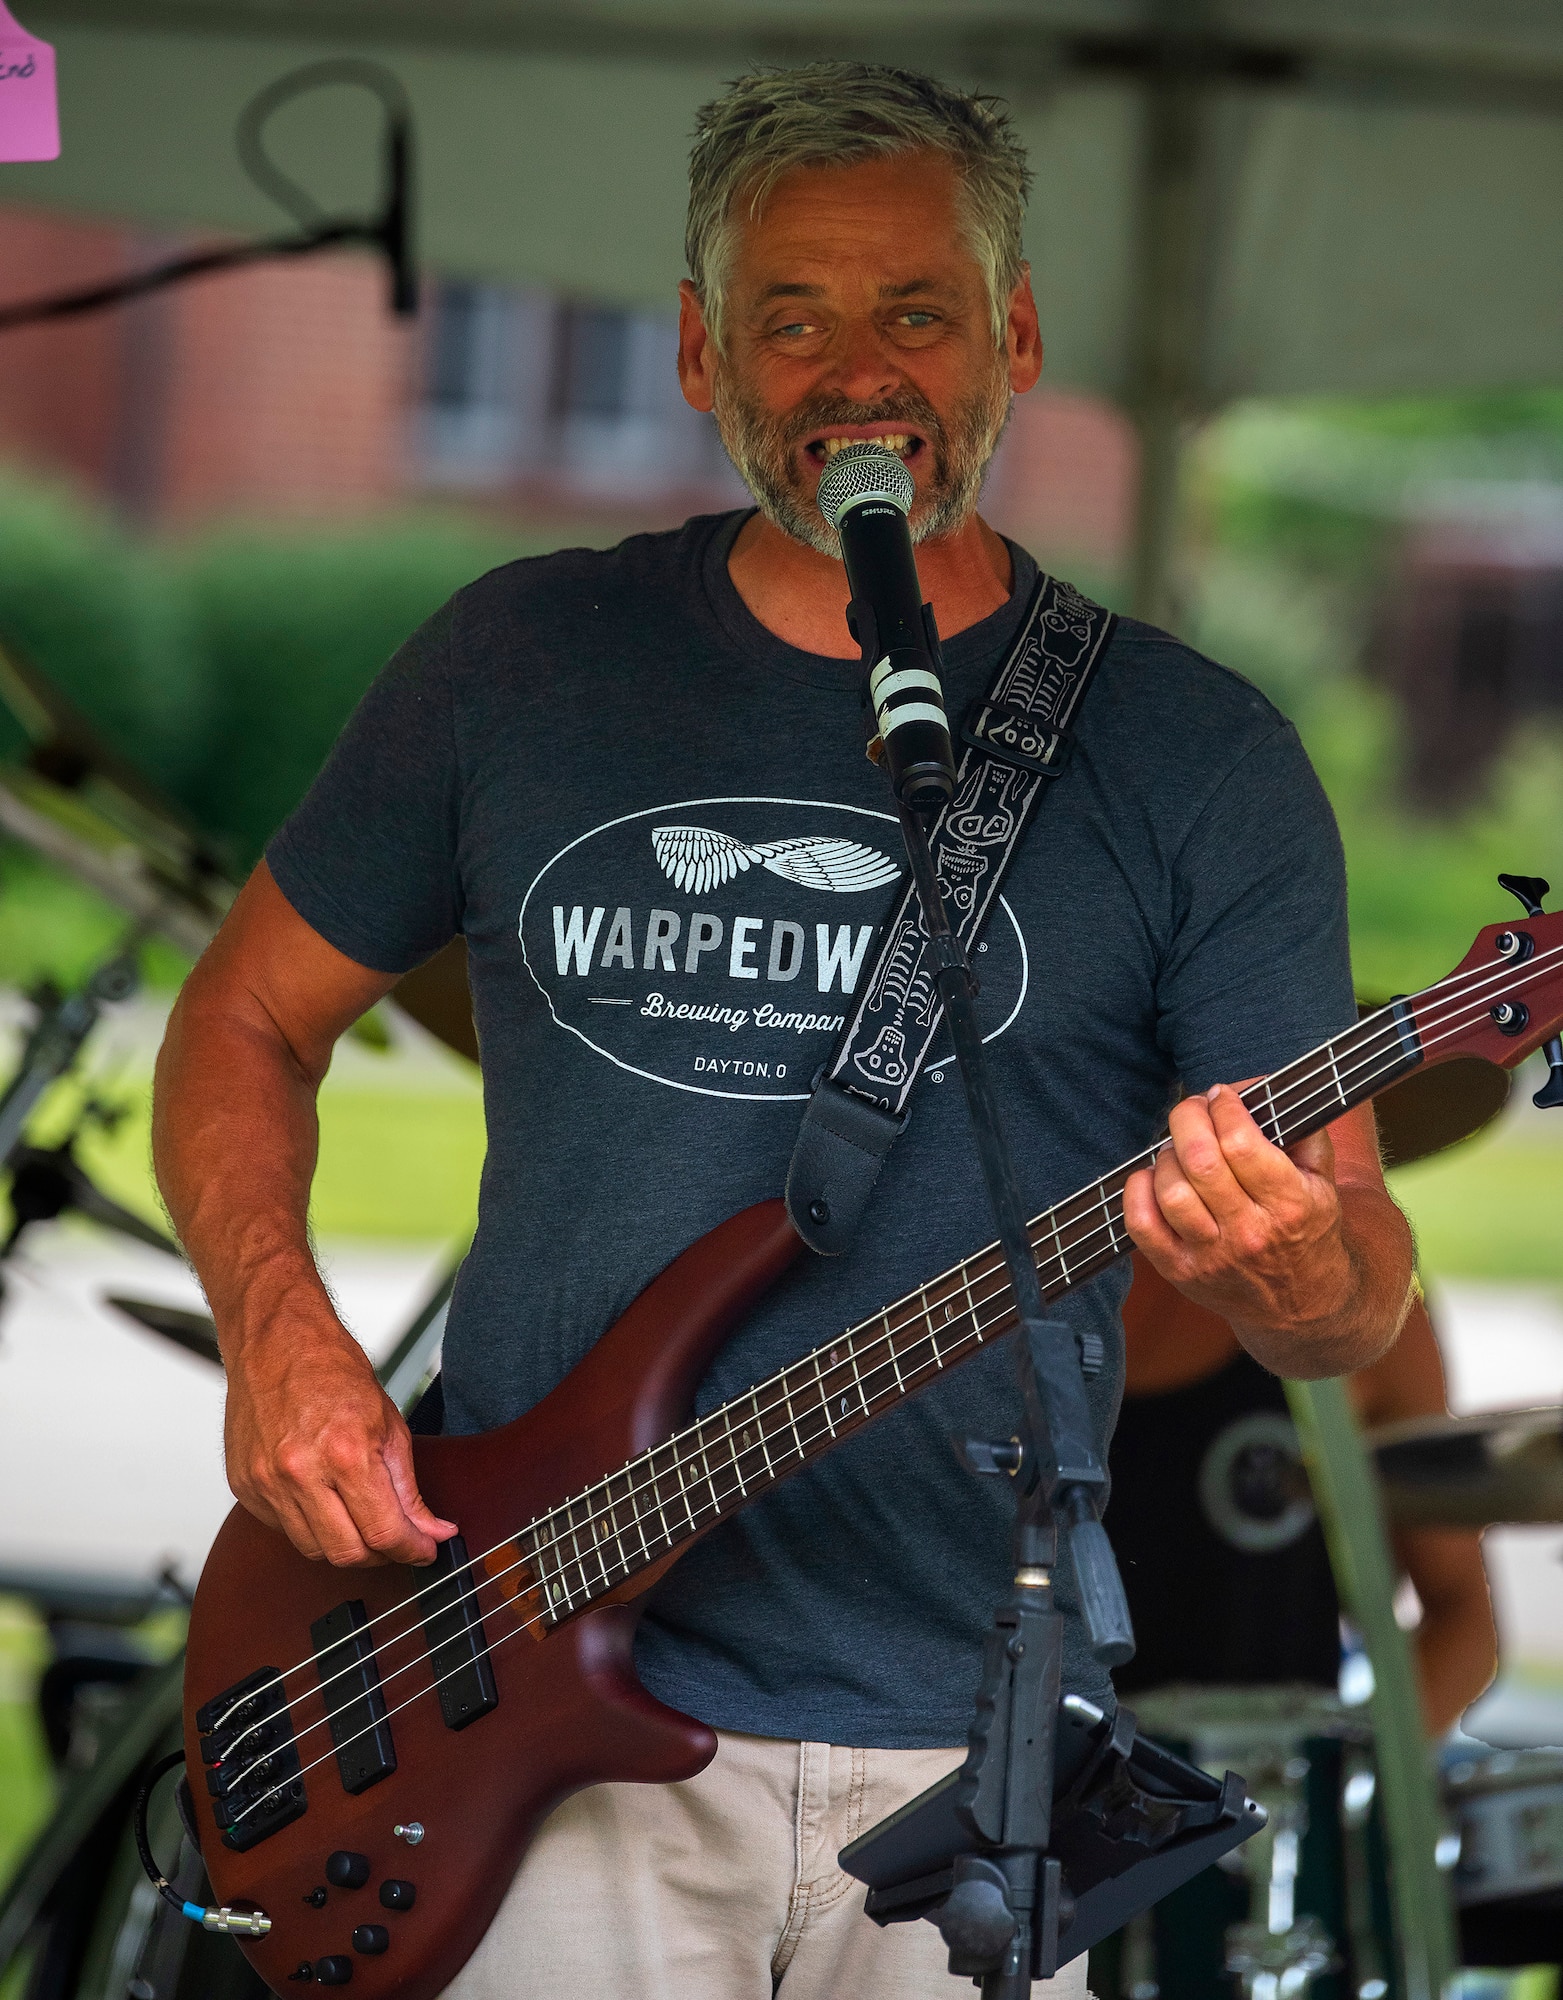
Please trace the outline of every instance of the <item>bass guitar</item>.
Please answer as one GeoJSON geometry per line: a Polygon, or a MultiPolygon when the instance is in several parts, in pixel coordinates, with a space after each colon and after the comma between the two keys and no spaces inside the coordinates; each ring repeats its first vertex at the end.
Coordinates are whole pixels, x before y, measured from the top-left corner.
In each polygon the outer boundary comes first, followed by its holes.
{"type": "MultiPolygon", "coordinates": [[[[572,1791],[600,1782],[685,1780],[715,1754],[713,1731],[653,1699],[634,1677],[631,1643],[644,1594],[700,1535],[1013,1327],[1015,1311],[1001,1256],[990,1246],[696,1422],[689,1417],[695,1388],[729,1331],[803,1251],[779,1199],[744,1210],[698,1240],[649,1285],[565,1380],[530,1413],[487,1435],[414,1439],[418,1483],[432,1509],[461,1525],[432,1568],[333,1569],[310,1561],[237,1507],[211,1549],[190,1616],[183,1740],[203,1858],[218,1899],[230,1909],[253,1967],[278,1994],[297,1984],[354,1985],[370,2000],[432,2000],[460,1970],[488,1926],[540,1821],[572,1791]]],[[[1520,925],[1487,927],[1447,979],[1392,1003],[1242,1093],[1262,1129],[1280,1146],[1295,1143],[1421,1065],[1474,1055],[1511,1068],[1563,1024],[1563,914],[1540,914],[1543,885],[1521,877],[1537,910],[1520,925]]],[[[1130,1250],[1121,1201],[1126,1178],[1155,1159],[1156,1145],[1046,1211],[1028,1226],[1046,1300],[1055,1301],[1130,1250]]]]}

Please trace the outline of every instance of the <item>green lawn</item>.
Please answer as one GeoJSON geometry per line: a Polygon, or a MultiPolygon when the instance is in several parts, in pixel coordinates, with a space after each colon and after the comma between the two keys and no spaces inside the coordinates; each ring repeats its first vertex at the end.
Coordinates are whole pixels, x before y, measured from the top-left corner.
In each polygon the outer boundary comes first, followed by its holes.
{"type": "Polygon", "coordinates": [[[33,1702],[37,1674],[48,1657],[48,1642],[40,1623],[25,1606],[0,1597],[0,1884],[5,1880],[53,1795],[47,1754],[33,1702]]]}
{"type": "MultiPolygon", "coordinates": [[[[320,1100],[321,1148],[311,1219],[317,1236],[446,1242],[468,1233],[473,1225],[485,1142],[482,1102],[476,1089],[367,1091],[327,1085],[320,1100]]],[[[150,1170],[149,1087],[145,1080],[121,1081],[108,1093],[130,1107],[114,1133],[89,1131],[79,1146],[80,1159],[107,1193],[153,1220],[163,1222],[150,1170]]],[[[36,1137],[49,1138],[66,1128],[80,1092],[68,1083],[46,1104],[33,1130],[36,1137]]]]}
{"type": "Polygon", "coordinates": [[[1563,1281],[1563,1143],[1482,1137],[1449,1153],[1393,1173],[1392,1189],[1414,1223],[1424,1271],[1430,1275],[1512,1281],[1563,1281]]]}

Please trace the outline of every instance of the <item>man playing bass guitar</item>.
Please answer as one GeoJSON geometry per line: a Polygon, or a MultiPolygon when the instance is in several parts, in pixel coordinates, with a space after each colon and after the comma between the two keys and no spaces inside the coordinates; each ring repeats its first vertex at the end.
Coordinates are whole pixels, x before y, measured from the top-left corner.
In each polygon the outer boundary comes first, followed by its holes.
{"type": "MultiPolygon", "coordinates": [[[[921,582],[938,618],[952,716],[986,688],[1035,589],[1036,564],[982,521],[975,499],[1015,395],[1036,384],[1043,356],[1021,235],[1029,168],[1003,108],[915,74],[843,62],[745,77],[700,114],[693,156],[677,368],[687,401],[711,412],[756,509],[502,568],[459,593],[387,665],[182,992],[159,1064],[155,1144],[163,1193],[208,1295],[228,1362],[227,1471],[238,1499],[307,1554],[332,1564],[427,1562],[452,1528],[419,1497],[405,1427],[334,1311],[307,1239],[318,1087],[343,1029],[456,934],[466,936],[489,1127],[478,1232],[452,1301],[441,1377],[446,1431],[487,1430],[536,1405],[661,1267],[728,1213],[780,1193],[803,1104],[865,970],[900,867],[886,783],[864,758],[843,566],[814,497],[825,464],[849,440],[881,440],[912,472],[921,582]]],[[[1218,1312],[1265,1367],[1307,1377],[1360,1368],[1393,1342],[1409,1297],[1411,1238],[1382,1181],[1368,1108],[1284,1154],[1263,1137],[1231,1086],[1291,1060],[1354,1020],[1341,851],[1330,812],[1291,726],[1250,686],[1158,630],[1121,620],[1077,719],[1074,751],[1016,857],[983,939],[981,1004],[1026,1198],[1039,1208],[1150,1143],[1171,1111],[1172,1147],[1129,1184],[1124,1215],[1139,1250],[1184,1295],[1218,1312]]],[[[586,1990],[710,2000],[946,1994],[944,1948],[929,1925],[871,1926],[835,1850],[959,1761],[985,1623],[1007,1584],[1010,1497],[959,1466],[949,1436],[1014,1430],[1011,1360],[989,1351],[708,1535],[660,1582],[640,1630],[635,1665],[649,1690],[721,1732],[715,1762],[678,1786],[597,1785],[553,1813],[453,1992],[469,2000],[586,1990]]],[[[971,1252],[992,1234],[958,1091],[938,1044],[852,1252],[797,1265],[721,1352],[699,1395],[704,1410],[971,1252]]],[[[1062,1307],[1109,1357],[1090,1389],[1104,1456],[1122,1380],[1123,1260],[1062,1307]]],[[[1068,1686],[1107,1701],[1060,1566],[1068,1686]]],[[[1056,1983],[1082,1992],[1083,1959],[1056,1983]]]]}

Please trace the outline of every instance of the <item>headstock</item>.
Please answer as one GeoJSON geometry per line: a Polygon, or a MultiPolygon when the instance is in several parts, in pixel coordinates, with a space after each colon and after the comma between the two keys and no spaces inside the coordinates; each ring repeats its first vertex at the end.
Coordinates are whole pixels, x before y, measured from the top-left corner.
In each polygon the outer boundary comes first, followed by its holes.
{"type": "Polygon", "coordinates": [[[1479,933],[1470,951],[1449,976],[1402,1002],[1414,1021],[1427,1064],[1474,1055],[1511,1070],[1534,1049],[1545,1045],[1551,1077],[1533,1101],[1542,1107],[1563,1106],[1563,940],[1563,912],[1545,914],[1541,903],[1550,886],[1541,878],[1500,874],[1499,884],[1517,897],[1525,914],[1517,924],[1488,926],[1479,933]]]}

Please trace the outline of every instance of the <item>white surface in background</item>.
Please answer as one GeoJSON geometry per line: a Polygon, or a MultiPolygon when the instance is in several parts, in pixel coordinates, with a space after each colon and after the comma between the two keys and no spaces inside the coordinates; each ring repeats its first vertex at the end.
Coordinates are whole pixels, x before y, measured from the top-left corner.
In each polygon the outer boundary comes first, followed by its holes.
{"type": "MultiPolygon", "coordinates": [[[[44,1568],[135,1577],[153,1575],[172,1558],[186,1582],[193,1582],[210,1541],[232,1502],[223,1475],[221,1451],[223,1384],[219,1370],[101,1304],[104,1293],[118,1292],[201,1311],[204,1304],[193,1276],[169,1257],[74,1223],[36,1228],[7,1274],[8,1294],[0,1316],[0,1569],[44,1568]]],[[[447,1249],[428,1245],[339,1245],[323,1250],[328,1280],[348,1325],[376,1357],[392,1345],[443,1270],[447,1249]]]]}
{"type": "MultiPolygon", "coordinates": [[[[1549,1288],[1448,1281],[1431,1288],[1429,1301],[1445,1359],[1451,1410],[1462,1415],[1496,1408],[1563,1404],[1563,1301],[1549,1288]]],[[[1484,1549],[1498,1623],[1503,1672],[1538,1667],[1563,1674],[1563,1526],[1497,1528],[1487,1532],[1484,1549]]]]}

